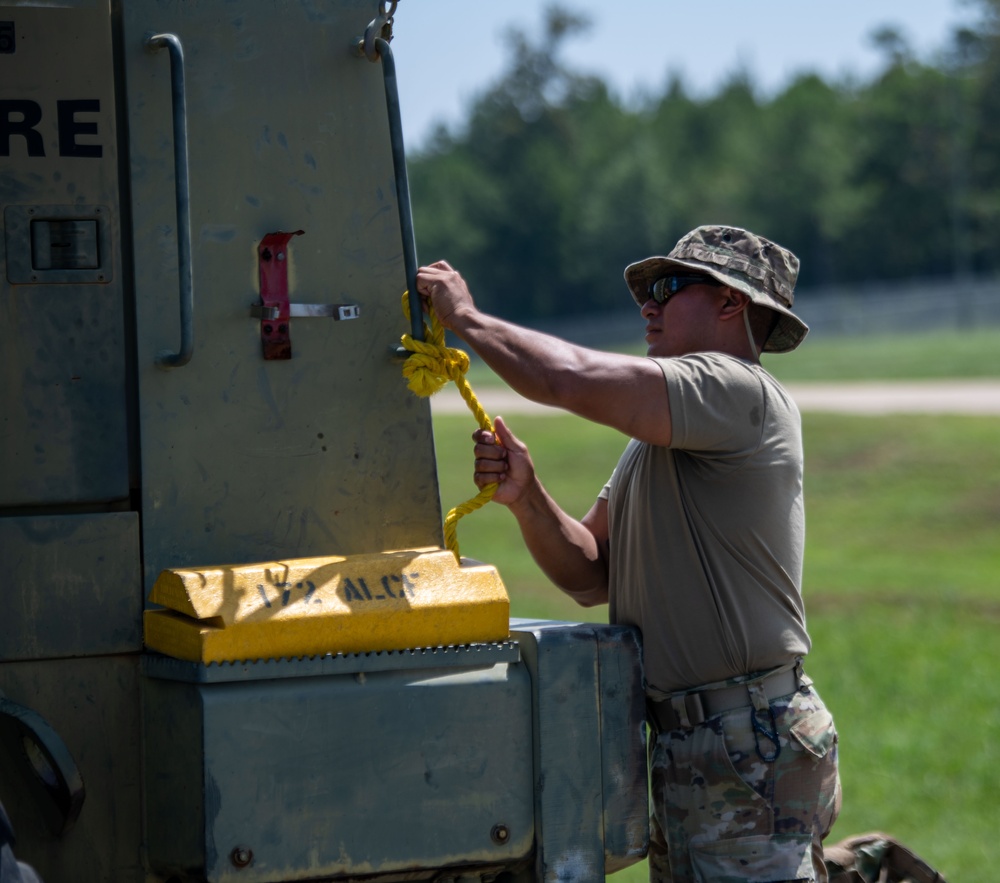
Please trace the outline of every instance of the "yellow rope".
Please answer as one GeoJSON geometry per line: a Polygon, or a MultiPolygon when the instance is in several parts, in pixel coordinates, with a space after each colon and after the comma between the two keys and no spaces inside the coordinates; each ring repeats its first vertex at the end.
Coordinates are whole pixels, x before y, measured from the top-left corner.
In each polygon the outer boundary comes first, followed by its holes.
{"type": "MultiPolygon", "coordinates": [[[[446,346],[444,329],[435,313],[431,310],[428,315],[431,324],[423,323],[425,341],[416,340],[409,334],[402,334],[401,341],[402,347],[411,353],[403,365],[402,373],[410,390],[419,396],[428,397],[440,391],[450,380],[455,383],[462,397],[474,415],[481,429],[494,432],[493,425],[465,377],[469,367],[469,357],[464,351],[446,346]]],[[[491,500],[497,488],[497,483],[492,483],[483,488],[477,495],[451,509],[446,516],[443,529],[446,547],[460,560],[459,546],[457,536],[457,522],[466,515],[480,508],[491,500]]],[[[410,316],[408,292],[404,292],[402,300],[404,314],[408,320],[410,316]]]]}

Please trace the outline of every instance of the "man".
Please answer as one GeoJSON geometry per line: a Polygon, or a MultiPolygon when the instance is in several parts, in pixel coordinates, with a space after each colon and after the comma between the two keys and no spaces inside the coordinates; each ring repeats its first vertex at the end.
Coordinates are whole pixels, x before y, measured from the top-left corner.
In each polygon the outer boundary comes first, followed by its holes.
{"type": "Polygon", "coordinates": [[[498,416],[495,434],[475,433],[476,484],[500,483],[493,499],[511,510],[535,559],[552,581],[584,606],[609,602],[609,620],[641,629],[649,711],[651,803],[650,879],[675,882],[826,881],[821,842],[839,811],[836,735],[832,719],[800,666],[810,647],[800,589],[804,532],[800,417],[792,400],[759,363],[760,351],[787,352],[798,346],[808,329],[791,311],[799,260],[785,248],[739,228],[709,225],[686,234],[666,257],[652,257],[626,267],[625,279],[646,323],[647,358],[591,351],[479,312],[461,276],[443,261],[420,269],[416,288],[440,319],[521,395],[621,430],[631,438],[609,481],[581,521],[558,508],[535,474],[528,451],[498,416]]]}

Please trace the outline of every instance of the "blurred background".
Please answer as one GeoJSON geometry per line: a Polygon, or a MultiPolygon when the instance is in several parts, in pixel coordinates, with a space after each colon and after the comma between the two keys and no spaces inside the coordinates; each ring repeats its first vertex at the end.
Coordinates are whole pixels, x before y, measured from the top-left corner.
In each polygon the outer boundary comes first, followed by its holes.
{"type": "MultiPolygon", "coordinates": [[[[795,307],[813,327],[809,339],[794,355],[765,357],[765,365],[797,395],[817,382],[836,385],[850,398],[875,384],[914,391],[913,406],[833,411],[803,404],[808,527],[804,589],[814,647],[807,665],[839,722],[845,805],[832,839],[872,830],[887,830],[926,858],[953,883],[993,883],[1000,859],[1000,555],[1000,407],[963,414],[959,399],[983,403],[1000,390],[1000,0],[883,0],[822,6],[797,2],[687,4],[650,0],[621,4],[584,0],[559,6],[516,0],[493,4],[400,0],[394,30],[418,250],[422,261],[446,258],[465,275],[481,307],[499,315],[590,345],[641,353],[642,324],[621,278],[627,262],[667,251],[686,230],[705,222],[745,226],[791,248],[803,261],[795,307]],[[919,390],[954,393],[954,406],[929,407],[919,390]]],[[[567,416],[515,409],[496,378],[478,364],[470,377],[488,413],[499,411],[530,448],[540,475],[556,499],[578,518],[588,510],[626,443],[616,432],[567,416]]],[[[525,552],[515,522],[501,506],[486,506],[458,526],[463,555],[496,564],[509,589],[513,615],[602,620],[605,610],[579,610],[549,584],[525,552]]],[[[442,504],[446,510],[473,495],[469,414],[434,406],[442,504]]],[[[646,879],[640,865],[616,875],[627,881],[646,879]]]]}
{"type": "Polygon", "coordinates": [[[700,223],[725,223],[748,227],[792,249],[802,259],[800,306],[815,330],[873,331],[1000,322],[996,284],[1000,261],[995,236],[1000,215],[1000,5],[993,0],[849,3],[818,7],[778,1],[750,9],[732,1],[705,7],[647,0],[614,7],[598,0],[555,6],[525,0],[490,4],[401,1],[396,15],[395,40],[419,252],[426,261],[445,257],[464,273],[481,303],[498,314],[535,324],[582,315],[630,311],[620,272],[631,260],[667,251],[682,234],[700,223]],[[854,294],[868,304],[862,322],[854,294]]]}

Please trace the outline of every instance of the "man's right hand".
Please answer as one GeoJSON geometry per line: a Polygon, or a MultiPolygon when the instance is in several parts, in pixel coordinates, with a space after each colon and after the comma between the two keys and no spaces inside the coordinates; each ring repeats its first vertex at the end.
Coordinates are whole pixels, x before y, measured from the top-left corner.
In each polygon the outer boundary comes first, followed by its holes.
{"type": "Polygon", "coordinates": [[[545,574],[580,605],[587,607],[608,602],[608,552],[607,502],[599,498],[582,522],[569,516],[552,499],[538,480],[527,447],[509,431],[501,417],[494,420],[495,433],[479,429],[472,435],[475,443],[475,483],[481,489],[492,482],[498,485],[492,500],[507,506],[518,522],[524,540],[533,558],[545,574]]]}
{"type": "Polygon", "coordinates": [[[481,489],[491,483],[499,483],[492,501],[509,506],[516,503],[535,481],[534,467],[527,448],[506,426],[501,416],[494,420],[495,434],[483,429],[473,433],[475,460],[474,482],[481,489]]]}

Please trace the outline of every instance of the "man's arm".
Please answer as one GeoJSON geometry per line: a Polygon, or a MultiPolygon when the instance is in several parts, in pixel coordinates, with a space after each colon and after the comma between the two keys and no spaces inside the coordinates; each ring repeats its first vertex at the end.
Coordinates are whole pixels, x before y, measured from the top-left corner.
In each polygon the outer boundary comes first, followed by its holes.
{"type": "Polygon", "coordinates": [[[482,429],[474,433],[476,461],[475,481],[479,488],[497,481],[498,487],[493,500],[508,507],[517,520],[526,545],[536,562],[550,580],[582,606],[588,607],[608,602],[608,575],[607,562],[608,534],[606,501],[599,500],[581,522],[574,519],[561,509],[549,495],[536,475],[526,446],[509,431],[501,417],[496,417],[495,428],[501,444],[497,445],[494,435],[482,429]]]}
{"type": "Polygon", "coordinates": [[[665,382],[659,366],[649,359],[602,352],[578,346],[485,314],[477,309],[462,277],[444,261],[419,269],[416,287],[425,301],[432,304],[442,324],[456,333],[503,379],[520,394],[534,401],[562,408],[585,418],[617,429],[632,438],[658,445],[670,445],[671,425],[665,382]]]}

